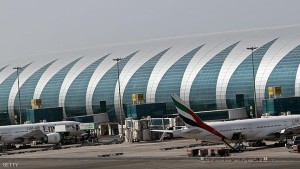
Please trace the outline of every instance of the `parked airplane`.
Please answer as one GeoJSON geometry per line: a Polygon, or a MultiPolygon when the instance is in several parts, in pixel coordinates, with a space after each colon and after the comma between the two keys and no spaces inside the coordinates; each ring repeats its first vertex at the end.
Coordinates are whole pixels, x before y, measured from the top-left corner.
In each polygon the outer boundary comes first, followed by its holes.
{"type": "Polygon", "coordinates": [[[174,133],[188,138],[193,138],[199,140],[214,142],[224,142],[231,147],[227,142],[252,141],[258,141],[270,139],[274,140],[279,140],[284,141],[284,137],[300,134],[300,115],[276,116],[272,116],[268,118],[262,118],[239,120],[219,122],[210,122],[204,123],[185,103],[182,99],[175,94],[171,94],[172,99],[180,116],[183,120],[186,125],[186,127],[180,130],[170,131],[174,133]]]}
{"type": "Polygon", "coordinates": [[[69,127],[71,131],[67,133],[69,137],[70,136],[80,135],[82,133],[79,129],[79,122],[71,121],[61,121],[59,122],[47,122],[30,124],[14,125],[4,126],[0,126],[0,143],[3,144],[12,144],[10,143],[19,144],[28,144],[32,141],[41,141],[45,143],[54,144],[59,143],[62,139],[62,135],[59,135],[61,134],[55,132],[55,126],[60,125],[65,125],[69,127]]]}

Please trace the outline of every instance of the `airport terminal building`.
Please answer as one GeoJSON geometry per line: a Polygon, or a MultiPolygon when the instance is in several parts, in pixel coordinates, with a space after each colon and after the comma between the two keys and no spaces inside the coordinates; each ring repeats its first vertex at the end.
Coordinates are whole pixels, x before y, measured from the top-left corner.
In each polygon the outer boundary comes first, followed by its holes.
{"type": "Polygon", "coordinates": [[[107,111],[112,121],[119,120],[119,99],[118,70],[120,74],[120,92],[123,105],[132,104],[132,93],[142,93],[145,97],[145,103],[166,103],[167,112],[175,113],[175,108],[171,102],[170,93],[176,93],[195,111],[215,110],[240,107],[237,99],[242,98],[244,107],[249,107],[254,104],[253,81],[253,68],[255,74],[257,105],[258,112],[262,112],[262,100],[269,97],[268,92],[268,86],[282,86],[282,97],[292,97],[300,95],[300,26],[288,26],[282,27],[215,33],[168,38],[116,45],[76,50],[29,57],[21,57],[17,59],[7,59],[0,62],[0,112],[1,124],[15,124],[15,115],[19,115],[19,105],[22,110],[31,109],[31,99],[41,99],[43,108],[62,107],[64,118],[71,117],[89,115],[100,113],[100,101],[105,102],[107,111]],[[246,48],[254,46],[258,47],[253,53],[253,63],[251,51],[246,48]],[[19,104],[18,83],[18,73],[19,73],[20,100],[22,104],[19,104]],[[13,68],[18,66],[23,68],[17,73],[13,68]],[[117,65],[116,58],[122,58],[117,65]]]}

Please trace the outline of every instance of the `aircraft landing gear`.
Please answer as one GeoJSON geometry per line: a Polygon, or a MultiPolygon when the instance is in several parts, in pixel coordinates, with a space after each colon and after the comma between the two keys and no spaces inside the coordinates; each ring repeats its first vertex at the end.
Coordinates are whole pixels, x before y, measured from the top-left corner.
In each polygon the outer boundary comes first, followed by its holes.
{"type": "Polygon", "coordinates": [[[30,145],[22,144],[24,145],[20,145],[19,148],[20,149],[24,149],[31,148],[31,145],[30,145]]]}
{"type": "Polygon", "coordinates": [[[286,143],[287,142],[280,141],[278,142],[277,142],[273,145],[276,147],[285,147],[286,143]]]}
{"type": "Polygon", "coordinates": [[[223,142],[232,149],[233,152],[241,152],[246,150],[246,146],[242,143],[244,142],[235,142],[235,144],[236,145],[232,146],[226,141],[224,140],[226,139],[222,139],[223,142]]]}
{"type": "Polygon", "coordinates": [[[246,146],[242,143],[244,142],[236,142],[234,146],[233,146],[237,152],[241,152],[246,150],[246,146]]]}
{"type": "Polygon", "coordinates": [[[0,143],[0,152],[5,152],[5,150],[4,145],[1,145],[0,143]]]}
{"type": "Polygon", "coordinates": [[[234,133],[231,140],[234,144],[234,146],[233,147],[236,152],[241,152],[246,150],[246,146],[242,143],[246,140],[246,135],[243,134],[239,132],[240,133],[234,133]]]}
{"type": "Polygon", "coordinates": [[[14,144],[3,144],[3,149],[15,149],[16,147],[16,145],[14,144]]]}
{"type": "Polygon", "coordinates": [[[261,140],[257,140],[253,141],[249,141],[248,144],[250,147],[257,147],[266,146],[266,143],[261,140]]]}

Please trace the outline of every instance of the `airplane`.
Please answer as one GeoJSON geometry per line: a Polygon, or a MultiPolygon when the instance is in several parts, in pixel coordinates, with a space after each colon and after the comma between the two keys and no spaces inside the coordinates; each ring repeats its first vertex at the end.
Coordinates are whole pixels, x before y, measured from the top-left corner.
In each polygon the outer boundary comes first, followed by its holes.
{"type": "Polygon", "coordinates": [[[164,132],[168,132],[188,138],[192,138],[198,140],[213,142],[223,142],[227,145],[233,149],[240,148],[238,149],[245,148],[245,146],[237,147],[242,141],[246,141],[251,142],[255,141],[260,142],[263,140],[278,140],[282,141],[288,136],[292,136],[300,134],[300,115],[274,116],[269,116],[269,118],[263,118],[249,119],[229,121],[215,122],[208,122],[206,123],[201,120],[180,97],[175,94],[171,94],[171,97],[180,116],[183,120],[186,126],[183,129],[171,131],[164,130],[164,132]],[[231,142],[236,143],[235,147],[233,147],[228,143],[231,142]]]}
{"type": "Polygon", "coordinates": [[[79,129],[80,122],[70,121],[60,121],[58,122],[46,122],[30,124],[0,126],[0,143],[4,145],[7,144],[21,144],[25,145],[30,143],[32,141],[42,141],[43,143],[52,144],[56,144],[61,142],[63,138],[63,136],[55,131],[55,126],[61,125],[65,125],[70,127],[70,132],[64,133],[70,136],[76,136],[82,134],[82,130],[81,132],[79,129]]]}

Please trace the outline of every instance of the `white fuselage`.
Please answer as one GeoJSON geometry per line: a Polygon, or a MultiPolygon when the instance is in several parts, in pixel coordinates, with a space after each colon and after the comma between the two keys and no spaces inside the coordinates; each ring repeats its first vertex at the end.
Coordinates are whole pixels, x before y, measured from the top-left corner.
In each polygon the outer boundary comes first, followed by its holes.
{"type": "Polygon", "coordinates": [[[40,130],[45,134],[47,134],[55,132],[55,126],[60,125],[68,125],[72,126],[72,130],[70,131],[70,135],[77,135],[81,133],[79,129],[80,122],[68,121],[61,121],[59,122],[49,122],[41,123],[27,124],[17,125],[1,126],[0,129],[0,143],[18,143],[27,142],[28,140],[17,139],[21,138],[25,135],[35,130],[40,130]]]}
{"type": "MultiPolygon", "coordinates": [[[[284,129],[291,128],[296,126],[300,126],[300,115],[291,115],[287,116],[273,116],[266,118],[262,118],[242,120],[229,121],[219,122],[207,122],[207,124],[224,135],[227,139],[231,139],[234,133],[241,133],[245,135],[247,140],[255,140],[272,139],[276,138],[274,134],[279,132],[284,129]]],[[[183,137],[192,138],[199,140],[217,142],[221,142],[222,139],[203,129],[198,127],[187,127],[189,128],[182,129],[179,134],[183,136],[183,137]],[[199,132],[195,132],[196,129],[199,132]],[[188,132],[192,130],[194,132],[188,132]]]]}

